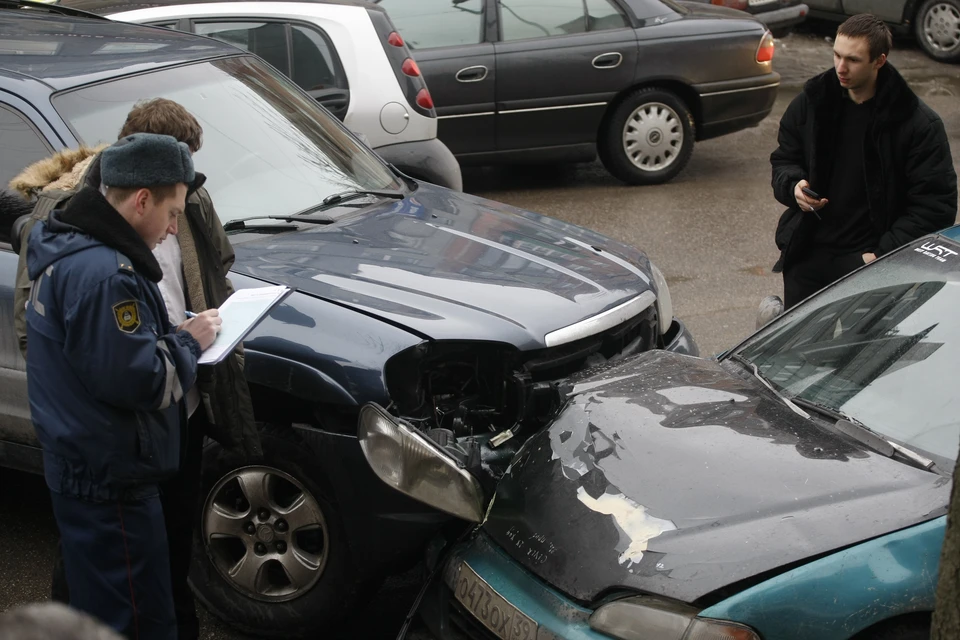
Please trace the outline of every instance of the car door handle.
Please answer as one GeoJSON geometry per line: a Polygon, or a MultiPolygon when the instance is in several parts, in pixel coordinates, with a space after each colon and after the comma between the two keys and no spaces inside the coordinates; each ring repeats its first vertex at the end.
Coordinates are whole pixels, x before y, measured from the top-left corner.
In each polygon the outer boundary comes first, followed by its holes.
{"type": "Polygon", "coordinates": [[[478,65],[462,69],[456,73],[456,79],[460,82],[464,83],[477,82],[484,80],[487,77],[488,71],[487,67],[482,65],[478,65]]]}
{"type": "Polygon", "coordinates": [[[599,69],[610,69],[618,67],[621,63],[623,59],[622,53],[617,52],[609,52],[596,56],[592,61],[592,66],[599,69]]]}

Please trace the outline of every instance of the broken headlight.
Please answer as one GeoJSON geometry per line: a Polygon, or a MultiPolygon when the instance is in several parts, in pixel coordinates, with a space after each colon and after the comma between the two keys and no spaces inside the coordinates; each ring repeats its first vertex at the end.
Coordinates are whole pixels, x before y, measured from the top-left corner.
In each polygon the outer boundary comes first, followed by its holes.
{"type": "Polygon", "coordinates": [[[590,628],[621,640],[760,640],[759,636],[748,627],[732,622],[697,617],[697,609],[684,604],[650,596],[637,596],[611,602],[600,607],[589,617],[590,628]]]}
{"type": "Polygon", "coordinates": [[[656,303],[659,321],[660,335],[666,335],[673,323],[673,311],[672,300],[668,286],[665,277],[659,269],[651,262],[650,265],[657,296],[656,303]]]}
{"type": "Polygon", "coordinates": [[[483,492],[477,480],[424,434],[392,416],[375,403],[369,403],[360,410],[358,436],[364,455],[376,475],[388,485],[417,500],[444,512],[469,521],[480,522],[484,514],[483,492]]]}

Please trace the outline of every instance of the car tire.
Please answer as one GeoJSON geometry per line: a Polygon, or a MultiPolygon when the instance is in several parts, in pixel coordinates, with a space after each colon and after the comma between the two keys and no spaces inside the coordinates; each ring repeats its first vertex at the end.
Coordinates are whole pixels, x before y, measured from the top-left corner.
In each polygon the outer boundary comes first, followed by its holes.
{"type": "Polygon", "coordinates": [[[667,90],[653,87],[638,90],[630,94],[615,107],[601,128],[598,141],[598,154],[608,171],[622,181],[636,185],[660,184],[671,180],[685,167],[691,156],[695,137],[695,123],[689,108],[678,96],[667,90]]]}
{"type": "Polygon", "coordinates": [[[315,471],[315,464],[294,432],[286,426],[260,426],[264,460],[247,466],[214,444],[205,448],[201,506],[195,536],[190,582],[197,598],[220,619],[241,631],[262,636],[290,638],[317,634],[317,629],[330,630],[356,609],[359,600],[375,585],[358,577],[341,521],[324,478],[315,471]]]}
{"type": "Polygon", "coordinates": [[[944,62],[955,62],[960,61],[960,0],[927,0],[918,9],[914,22],[914,30],[917,41],[927,54],[936,60],[944,62]]]}

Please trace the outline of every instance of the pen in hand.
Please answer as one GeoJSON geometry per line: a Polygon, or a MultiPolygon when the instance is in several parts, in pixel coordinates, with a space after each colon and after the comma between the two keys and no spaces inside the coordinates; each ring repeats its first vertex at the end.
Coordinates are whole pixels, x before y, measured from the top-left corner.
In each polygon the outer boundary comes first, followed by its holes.
{"type": "Polygon", "coordinates": [[[186,318],[189,319],[197,317],[198,314],[195,313],[191,311],[187,310],[188,311],[185,311],[186,318]]]}

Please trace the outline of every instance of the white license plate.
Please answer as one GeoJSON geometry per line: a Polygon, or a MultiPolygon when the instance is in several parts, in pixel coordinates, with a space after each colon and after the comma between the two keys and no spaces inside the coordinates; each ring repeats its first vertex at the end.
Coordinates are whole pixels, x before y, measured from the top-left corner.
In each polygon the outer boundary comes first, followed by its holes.
{"type": "Polygon", "coordinates": [[[538,624],[520,611],[493,589],[466,563],[461,563],[456,582],[455,597],[468,611],[488,629],[502,640],[536,640],[538,624]]]}

